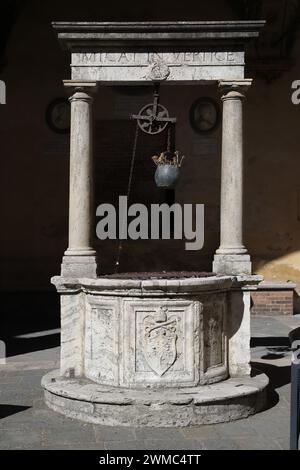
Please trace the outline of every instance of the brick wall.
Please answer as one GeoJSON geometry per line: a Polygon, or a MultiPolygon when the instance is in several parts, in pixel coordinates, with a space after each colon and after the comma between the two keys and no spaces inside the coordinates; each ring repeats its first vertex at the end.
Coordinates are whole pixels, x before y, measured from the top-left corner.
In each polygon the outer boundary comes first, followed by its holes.
{"type": "Polygon", "coordinates": [[[257,291],[253,292],[251,295],[252,302],[251,313],[253,315],[267,315],[271,316],[276,315],[293,315],[293,306],[294,290],[294,286],[292,285],[285,289],[272,288],[271,286],[267,288],[266,286],[262,284],[262,288],[259,287],[257,291]]]}

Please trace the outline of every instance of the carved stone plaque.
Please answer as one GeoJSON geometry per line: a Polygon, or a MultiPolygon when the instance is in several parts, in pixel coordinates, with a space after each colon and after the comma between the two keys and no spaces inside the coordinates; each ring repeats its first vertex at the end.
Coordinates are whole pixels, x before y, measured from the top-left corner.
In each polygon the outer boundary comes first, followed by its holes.
{"type": "Polygon", "coordinates": [[[224,320],[224,313],[225,307],[224,302],[215,300],[212,303],[205,305],[203,313],[204,331],[203,330],[204,340],[204,369],[206,370],[215,366],[222,365],[224,361],[224,341],[223,334],[224,328],[223,324],[224,320]]]}
{"type": "Polygon", "coordinates": [[[116,305],[103,301],[98,304],[92,301],[87,313],[86,324],[86,361],[85,368],[87,377],[100,383],[117,384],[118,378],[118,369],[117,364],[118,346],[117,342],[118,338],[118,325],[116,319],[116,305]]]}
{"type": "Polygon", "coordinates": [[[178,319],[176,315],[169,315],[167,308],[160,307],[158,311],[145,317],[144,320],[143,348],[144,355],[147,362],[153,371],[160,376],[161,376],[173,365],[177,358],[177,327],[178,319]]]}
{"type": "Polygon", "coordinates": [[[125,52],[109,52],[105,51],[97,52],[76,52],[72,53],[72,66],[111,66],[148,66],[151,64],[164,63],[169,66],[184,65],[196,65],[200,66],[211,65],[244,65],[244,51],[204,51],[192,49],[190,50],[169,52],[165,51],[125,52]]]}
{"type": "Polygon", "coordinates": [[[148,386],[152,384],[156,384],[175,386],[174,384],[193,385],[198,382],[199,372],[199,336],[200,302],[170,301],[136,301],[132,302],[124,300],[123,337],[123,377],[124,385],[138,384],[142,386],[148,386]]]}
{"type": "Polygon", "coordinates": [[[97,52],[72,52],[72,80],[94,80],[103,83],[108,82],[112,84],[149,82],[157,80],[161,81],[182,83],[206,80],[231,79],[244,78],[244,51],[207,51],[196,49],[188,49],[190,50],[169,52],[164,50],[139,52],[126,51],[114,52],[101,51],[97,52]]]}

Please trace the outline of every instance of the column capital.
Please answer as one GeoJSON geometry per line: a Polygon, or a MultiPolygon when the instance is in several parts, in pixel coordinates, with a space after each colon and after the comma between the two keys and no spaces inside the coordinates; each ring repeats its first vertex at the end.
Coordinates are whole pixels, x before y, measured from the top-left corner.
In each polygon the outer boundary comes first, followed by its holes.
{"type": "Polygon", "coordinates": [[[240,79],[238,80],[220,80],[218,83],[218,89],[221,94],[221,100],[232,99],[243,99],[246,93],[252,84],[253,80],[251,79],[240,79]]]}
{"type": "Polygon", "coordinates": [[[98,87],[98,83],[95,81],[74,80],[73,80],[63,80],[64,87],[72,92],[80,91],[84,92],[88,94],[96,92],[98,87]]]}

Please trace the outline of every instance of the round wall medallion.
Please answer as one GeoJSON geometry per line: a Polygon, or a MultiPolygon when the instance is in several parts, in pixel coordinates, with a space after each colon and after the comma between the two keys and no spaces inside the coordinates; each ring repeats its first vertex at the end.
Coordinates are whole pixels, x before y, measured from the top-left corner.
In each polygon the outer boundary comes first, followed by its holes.
{"type": "Polygon", "coordinates": [[[208,133],[214,131],[218,127],[220,119],[220,113],[218,105],[212,98],[208,97],[201,97],[195,101],[191,107],[190,112],[190,122],[192,127],[196,132],[201,133],[208,133]]]}
{"type": "Polygon", "coordinates": [[[47,108],[46,113],[46,121],[51,130],[57,133],[63,134],[70,132],[70,104],[68,98],[57,98],[50,103],[47,108]]]}

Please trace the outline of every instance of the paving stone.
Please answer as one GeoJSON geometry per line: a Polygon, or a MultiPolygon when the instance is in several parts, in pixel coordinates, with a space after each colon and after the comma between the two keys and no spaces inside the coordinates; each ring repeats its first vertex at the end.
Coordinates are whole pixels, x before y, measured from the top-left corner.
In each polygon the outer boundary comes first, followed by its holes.
{"type": "Polygon", "coordinates": [[[290,425],[289,418],[284,419],[281,416],[279,420],[274,417],[271,419],[259,419],[251,421],[249,424],[256,432],[265,439],[268,438],[272,441],[273,439],[280,438],[289,434],[290,425]]]}
{"type": "Polygon", "coordinates": [[[41,387],[41,376],[39,375],[27,375],[22,377],[21,378],[21,386],[25,387],[23,388],[35,389],[35,391],[39,390],[41,387]]]}
{"type": "Polygon", "coordinates": [[[195,450],[203,450],[203,446],[201,442],[195,440],[187,439],[176,440],[164,439],[152,439],[150,440],[145,440],[146,445],[146,449],[153,450],[190,450],[188,449],[195,450]]]}
{"type": "Polygon", "coordinates": [[[187,439],[193,439],[200,440],[198,439],[220,438],[219,427],[219,425],[204,425],[200,427],[190,427],[182,428],[182,432],[184,437],[187,439]]]}
{"type": "Polygon", "coordinates": [[[279,438],[276,440],[278,443],[281,450],[289,450],[290,448],[290,440],[289,436],[287,436],[285,437],[279,438]]]}
{"type": "MultiPolygon", "coordinates": [[[[22,363],[20,363],[20,368],[17,370],[6,370],[10,368],[9,367],[2,369],[0,367],[0,377],[21,377],[21,378],[33,376],[38,376],[42,378],[42,376],[48,372],[48,369],[40,369],[42,368],[36,369],[22,369],[22,363]]],[[[1,384],[1,380],[0,378],[0,382],[1,384]]]]}
{"type": "Polygon", "coordinates": [[[145,441],[137,440],[133,440],[127,441],[121,440],[123,441],[109,441],[104,443],[104,446],[106,450],[146,450],[147,448],[145,441]]]}
{"type": "Polygon", "coordinates": [[[2,387],[4,385],[12,385],[12,383],[15,387],[17,383],[18,385],[22,380],[22,376],[14,376],[6,374],[4,375],[0,370],[0,387],[2,387]]]}
{"type": "Polygon", "coordinates": [[[279,317],[269,317],[267,316],[263,317],[255,316],[251,316],[251,332],[253,337],[275,337],[286,336],[290,329],[290,328],[286,323],[284,318],[282,322],[279,317]]]}
{"type": "Polygon", "coordinates": [[[186,428],[136,428],[135,431],[136,435],[140,439],[145,439],[149,440],[154,439],[172,439],[179,440],[184,438],[184,429],[186,428]]]}
{"type": "Polygon", "coordinates": [[[115,427],[94,425],[94,429],[96,438],[96,442],[100,442],[105,441],[103,442],[114,441],[127,441],[129,442],[137,439],[136,433],[134,428],[124,427],[115,427]]]}
{"type": "Polygon", "coordinates": [[[93,426],[89,424],[77,423],[59,423],[45,423],[45,442],[51,444],[51,445],[74,444],[74,449],[77,444],[90,443],[96,443],[95,435],[94,431],[93,426]]]}
{"type": "Polygon", "coordinates": [[[202,450],[241,450],[241,448],[236,440],[228,438],[224,437],[226,438],[214,439],[204,439],[200,441],[200,445],[202,446],[202,450]]]}
{"type": "Polygon", "coordinates": [[[44,437],[43,433],[38,431],[32,427],[25,429],[12,428],[1,431],[0,440],[0,449],[30,449],[36,446],[41,446],[43,442],[44,437]]]}
{"type": "MultiPolygon", "coordinates": [[[[225,438],[234,437],[242,435],[250,435],[255,436],[256,432],[249,426],[248,419],[241,419],[243,420],[231,421],[233,422],[222,423],[214,425],[214,431],[212,431],[216,433],[216,436],[220,436],[221,439],[225,438]]],[[[207,435],[208,439],[211,436],[207,435]]]]}
{"type": "Polygon", "coordinates": [[[73,422],[77,423],[79,422],[58,413],[56,413],[48,408],[44,406],[43,408],[32,408],[31,413],[32,411],[32,419],[44,421],[50,423],[66,423],[73,422]]]}
{"type": "Polygon", "coordinates": [[[10,389],[3,390],[1,384],[0,387],[0,403],[5,404],[11,404],[27,406],[32,406],[33,402],[36,397],[36,393],[35,390],[28,390],[26,393],[18,391],[18,389],[10,389]]]}
{"type": "Polygon", "coordinates": [[[281,448],[277,440],[271,438],[267,439],[268,438],[263,438],[259,435],[255,438],[256,437],[242,438],[240,439],[236,438],[237,443],[240,449],[245,450],[280,450],[281,448]]]}
{"type": "Polygon", "coordinates": [[[47,444],[42,447],[42,450],[106,450],[105,443],[103,442],[93,443],[87,442],[85,443],[76,443],[76,446],[71,444],[51,444],[47,445],[47,444]]]}
{"type": "Polygon", "coordinates": [[[288,404],[290,403],[290,399],[291,391],[290,384],[287,384],[287,385],[280,388],[280,399],[281,399],[285,400],[288,404]]]}

